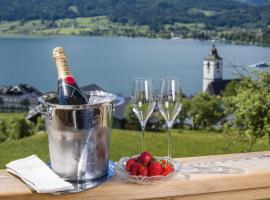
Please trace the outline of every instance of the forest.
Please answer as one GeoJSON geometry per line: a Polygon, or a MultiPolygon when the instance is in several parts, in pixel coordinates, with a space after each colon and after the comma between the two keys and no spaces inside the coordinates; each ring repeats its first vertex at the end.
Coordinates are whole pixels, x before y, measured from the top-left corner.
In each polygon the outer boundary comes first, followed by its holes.
{"type": "Polygon", "coordinates": [[[149,25],[151,29],[157,30],[165,24],[172,24],[176,22],[189,23],[204,23],[208,29],[219,27],[225,27],[262,28],[267,28],[270,22],[270,4],[264,4],[260,6],[256,6],[238,1],[234,0],[219,1],[217,0],[134,0],[62,0],[55,1],[51,0],[27,0],[23,1],[19,0],[0,0],[0,21],[27,20],[39,19],[50,20],[65,18],[87,17],[104,15],[109,17],[112,22],[128,23],[132,24],[149,25]]]}

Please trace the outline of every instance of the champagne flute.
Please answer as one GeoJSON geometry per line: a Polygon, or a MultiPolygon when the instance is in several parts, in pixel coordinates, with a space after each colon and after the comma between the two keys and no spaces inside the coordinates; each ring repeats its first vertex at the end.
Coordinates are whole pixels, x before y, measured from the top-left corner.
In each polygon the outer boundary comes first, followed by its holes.
{"type": "Polygon", "coordinates": [[[181,109],[182,105],[181,102],[182,94],[181,96],[180,80],[175,78],[163,78],[165,79],[161,79],[160,94],[158,100],[158,104],[160,111],[162,115],[165,119],[168,130],[168,158],[171,159],[171,130],[175,119],[179,113],[181,109]]]}
{"type": "Polygon", "coordinates": [[[138,119],[140,123],[142,131],[141,140],[141,152],[144,151],[144,136],[145,128],[147,121],[151,115],[154,109],[155,105],[155,100],[153,94],[153,79],[147,78],[137,78],[133,80],[133,87],[131,100],[133,109],[133,111],[138,119]]]}

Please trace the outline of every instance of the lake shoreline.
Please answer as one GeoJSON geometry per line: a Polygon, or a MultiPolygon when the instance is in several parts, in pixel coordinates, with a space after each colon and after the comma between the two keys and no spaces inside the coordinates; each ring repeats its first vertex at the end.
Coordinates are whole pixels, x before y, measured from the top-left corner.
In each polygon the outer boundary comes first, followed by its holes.
{"type": "Polygon", "coordinates": [[[32,34],[1,34],[0,32],[0,39],[9,39],[26,38],[33,39],[35,38],[40,39],[44,38],[44,39],[48,38],[71,37],[81,37],[85,38],[90,37],[97,37],[116,38],[121,38],[140,39],[144,39],[163,40],[180,40],[178,41],[185,40],[191,40],[205,42],[220,43],[225,44],[238,45],[245,46],[249,46],[266,47],[266,48],[270,47],[270,44],[255,44],[246,42],[238,41],[231,41],[227,40],[225,41],[221,39],[207,39],[191,38],[171,37],[173,38],[153,37],[143,37],[137,36],[137,37],[113,35],[71,35],[73,34],[67,35],[60,35],[62,34],[54,35],[32,34]]]}
{"type": "Polygon", "coordinates": [[[113,22],[106,16],[96,16],[92,17],[65,18],[54,20],[39,20],[41,19],[24,21],[12,21],[0,22],[0,38],[17,37],[53,37],[58,36],[62,37],[69,36],[94,36],[117,37],[142,38],[151,38],[174,39],[179,38],[183,39],[216,40],[231,44],[239,44],[261,46],[270,46],[270,41],[267,34],[262,37],[258,38],[257,33],[259,30],[235,28],[221,28],[207,29],[203,23],[184,23],[176,22],[173,24],[165,24],[157,30],[153,30],[149,25],[142,25],[126,23],[113,22]]]}

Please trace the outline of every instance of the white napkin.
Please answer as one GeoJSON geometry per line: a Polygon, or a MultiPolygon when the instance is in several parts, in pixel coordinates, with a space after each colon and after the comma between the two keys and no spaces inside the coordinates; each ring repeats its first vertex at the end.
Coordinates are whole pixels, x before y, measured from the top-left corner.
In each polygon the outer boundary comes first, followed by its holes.
{"type": "Polygon", "coordinates": [[[67,182],[62,179],[57,175],[41,160],[35,155],[31,156],[17,160],[11,162],[6,165],[8,171],[14,174],[22,179],[26,184],[39,193],[51,193],[68,190],[74,189],[73,185],[71,183],[67,182]]]}

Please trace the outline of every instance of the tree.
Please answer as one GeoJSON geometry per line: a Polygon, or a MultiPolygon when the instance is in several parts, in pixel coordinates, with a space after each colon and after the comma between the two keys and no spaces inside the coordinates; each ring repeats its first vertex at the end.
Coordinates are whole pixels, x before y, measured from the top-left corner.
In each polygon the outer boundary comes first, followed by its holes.
{"type": "Polygon", "coordinates": [[[34,129],[36,133],[40,132],[41,131],[45,131],[45,123],[44,118],[40,117],[38,117],[36,124],[34,129]]]}
{"type": "Polygon", "coordinates": [[[227,115],[231,114],[233,117],[232,121],[226,123],[224,127],[226,132],[235,132],[241,138],[245,138],[249,145],[249,150],[251,149],[258,139],[263,137],[263,136],[267,135],[270,143],[270,74],[267,72],[262,72],[260,73],[254,73],[255,78],[247,77],[238,83],[235,88],[236,95],[228,96],[223,98],[224,102],[225,108],[227,115]]]}
{"type": "Polygon", "coordinates": [[[236,94],[236,89],[238,82],[239,81],[232,81],[230,82],[226,85],[225,89],[222,93],[222,96],[227,97],[231,96],[235,96],[236,94]]]}
{"type": "Polygon", "coordinates": [[[138,130],[140,127],[139,121],[137,117],[135,115],[132,109],[132,106],[130,102],[126,107],[125,110],[124,114],[125,122],[125,128],[138,130]]]}
{"type": "Polygon", "coordinates": [[[188,114],[192,120],[194,129],[205,129],[210,127],[216,123],[220,120],[221,120],[224,115],[224,112],[221,99],[218,97],[209,95],[208,93],[200,93],[193,97],[191,101],[191,105],[188,114]]]}
{"type": "Polygon", "coordinates": [[[191,105],[191,100],[187,98],[183,98],[182,103],[182,107],[180,112],[178,116],[178,118],[180,121],[180,128],[184,128],[184,123],[185,119],[189,117],[188,115],[191,105]]]}
{"type": "Polygon", "coordinates": [[[13,118],[13,119],[10,125],[10,134],[9,139],[20,139],[25,137],[30,136],[34,134],[33,127],[32,123],[27,120],[26,120],[24,116],[19,116],[21,117],[17,117],[13,118]]]}
{"type": "MultiPolygon", "coordinates": [[[[132,106],[130,102],[126,107],[124,115],[125,121],[125,125],[123,126],[127,129],[136,130],[141,130],[140,124],[138,119],[132,109],[132,106]]],[[[146,128],[148,130],[157,131],[161,130],[163,125],[165,124],[165,120],[162,115],[158,112],[154,110],[154,111],[147,121],[146,128]]]]}
{"type": "Polygon", "coordinates": [[[6,121],[4,119],[0,119],[0,142],[2,142],[6,140],[7,138],[7,130],[6,121]]]}
{"type": "Polygon", "coordinates": [[[25,22],[25,20],[23,19],[21,20],[20,20],[19,24],[20,26],[24,26],[25,22]]]}

